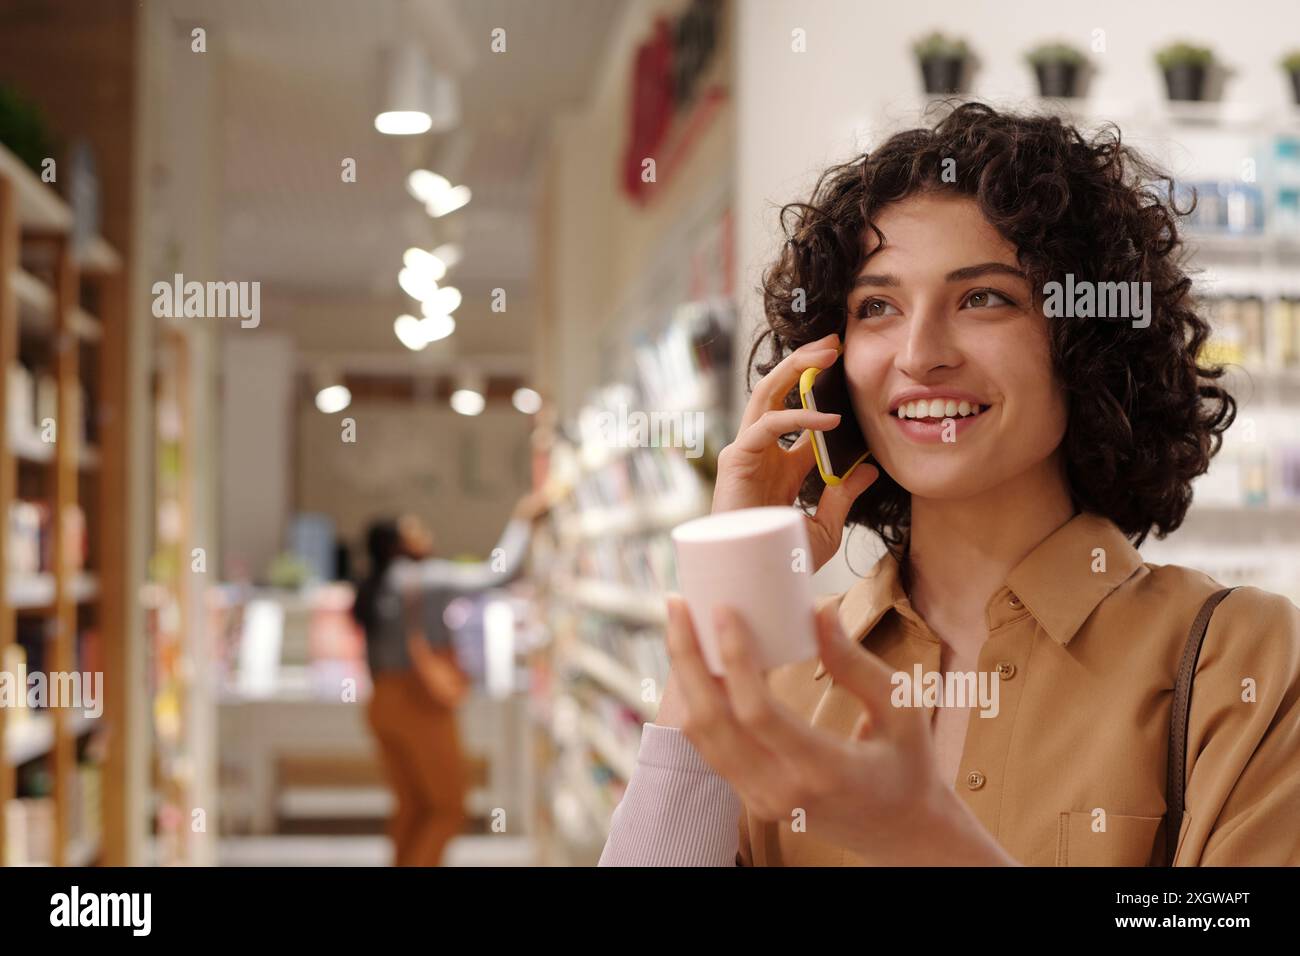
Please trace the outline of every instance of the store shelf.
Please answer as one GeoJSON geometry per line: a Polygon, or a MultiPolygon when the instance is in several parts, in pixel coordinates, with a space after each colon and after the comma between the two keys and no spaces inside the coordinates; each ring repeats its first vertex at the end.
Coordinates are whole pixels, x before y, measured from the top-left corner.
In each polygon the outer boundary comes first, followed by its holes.
{"type": "Polygon", "coordinates": [[[1280,262],[1293,264],[1300,263],[1300,236],[1262,233],[1243,233],[1239,234],[1186,230],[1182,237],[1186,245],[1198,256],[1207,259],[1249,262],[1280,262]]]}
{"type": "MultiPolygon", "coordinates": [[[[4,751],[5,762],[13,767],[45,755],[52,749],[54,740],[54,719],[49,713],[29,713],[16,721],[11,717],[6,731],[4,751]]],[[[86,716],[83,711],[78,710],[71,712],[68,724],[70,733],[76,738],[91,732],[99,726],[101,718],[86,716]]]]}
{"type": "Polygon", "coordinates": [[[14,607],[21,610],[47,607],[53,604],[55,592],[54,576],[49,573],[32,575],[12,575],[7,578],[7,592],[9,603],[14,607]]]}
{"type": "Polygon", "coordinates": [[[122,263],[119,255],[102,237],[96,236],[91,239],[82,252],[80,260],[83,269],[98,272],[115,272],[120,269],[122,263]]]}
{"type": "Polygon", "coordinates": [[[667,613],[662,599],[649,597],[645,593],[628,587],[601,581],[578,579],[571,579],[557,587],[557,591],[574,602],[609,615],[649,624],[667,624],[667,613]]]}
{"type": "Polygon", "coordinates": [[[632,534],[670,528],[682,522],[706,513],[709,504],[701,493],[663,500],[635,504],[619,508],[585,510],[560,522],[559,529],[561,536],[571,540],[594,538],[617,534],[632,534]]]}
{"type": "MultiPolygon", "coordinates": [[[[44,232],[64,234],[71,232],[74,215],[66,202],[8,149],[0,147],[0,176],[12,182],[17,199],[19,224],[25,229],[44,232]]],[[[78,251],[80,264],[85,269],[98,272],[114,272],[121,268],[121,257],[102,237],[94,236],[78,251]]]]}
{"type": "Polygon", "coordinates": [[[28,463],[45,464],[53,462],[55,455],[55,447],[53,443],[42,441],[37,435],[25,434],[11,434],[9,440],[10,449],[17,458],[28,463]]]}
{"type": "Polygon", "coordinates": [[[571,663],[581,671],[613,692],[625,703],[640,714],[646,720],[652,720],[657,712],[657,704],[641,700],[641,681],[632,671],[601,650],[579,641],[573,646],[568,655],[571,663]]]}
{"type": "MultiPolygon", "coordinates": [[[[110,280],[110,273],[121,272],[122,257],[100,237],[78,240],[71,206],[12,153],[0,145],[0,177],[13,201],[12,214],[0,232],[1,292],[13,296],[0,333],[0,368],[9,371],[35,350],[49,359],[49,374],[62,396],[80,389],[86,415],[105,424],[104,440],[119,443],[122,416],[103,415],[103,407],[122,407],[122,372],[129,349],[124,336],[125,323],[105,322],[80,307],[83,293],[103,318],[124,314],[126,285],[110,280]],[[77,343],[104,343],[94,350],[74,347],[77,343]],[[71,299],[61,301],[60,290],[67,290],[71,299]]],[[[19,792],[14,766],[47,754],[55,812],[55,845],[51,862],[57,865],[120,864],[125,859],[122,827],[125,797],[122,741],[108,738],[98,760],[102,773],[102,801],[82,827],[72,826],[73,812],[80,812],[75,740],[102,725],[77,710],[64,713],[56,728],[55,714],[0,714],[0,803],[19,792]]],[[[34,429],[6,429],[6,441],[17,468],[0,485],[8,489],[0,513],[7,513],[19,491],[34,484],[22,463],[42,466],[40,496],[54,514],[67,514],[85,493],[96,507],[83,511],[87,538],[96,550],[90,562],[105,572],[104,586],[118,593],[124,586],[118,549],[124,537],[118,495],[130,482],[123,467],[106,476],[96,448],[75,449],[69,462],[34,429]],[[72,463],[91,472],[83,481],[59,466],[72,463]]],[[[15,611],[47,617],[48,632],[46,668],[74,668],[77,659],[78,605],[97,600],[102,586],[96,574],[71,572],[61,581],[54,574],[6,575],[0,606],[10,624],[0,624],[0,650],[7,650],[16,639],[15,611]]],[[[106,652],[104,682],[110,713],[129,681],[114,669],[121,658],[110,652],[126,646],[123,616],[106,607],[93,623],[106,652]]],[[[0,852],[11,837],[0,814],[0,852]]]]}
{"type": "MultiPolygon", "coordinates": [[[[43,573],[32,575],[9,575],[6,590],[10,605],[21,610],[45,608],[53,605],[55,596],[55,583],[54,574],[43,573]]],[[[87,603],[98,598],[99,588],[98,578],[93,574],[81,573],[73,579],[71,591],[74,603],[87,603]]]]}
{"type": "Polygon", "coordinates": [[[17,197],[18,219],[23,227],[55,232],[66,232],[72,227],[72,214],[70,209],[56,193],[40,180],[38,176],[9,150],[0,147],[0,175],[12,183],[17,197]]]}
{"type": "Polygon", "coordinates": [[[16,721],[11,717],[5,732],[4,749],[5,762],[11,766],[16,766],[39,757],[49,752],[54,743],[54,727],[53,720],[48,714],[29,714],[16,721]]]}
{"type": "MultiPolygon", "coordinates": [[[[17,269],[11,275],[11,284],[18,299],[21,328],[32,334],[50,334],[54,327],[55,296],[52,289],[35,276],[23,269],[17,269]]],[[[103,335],[102,322],[79,307],[75,307],[71,316],[71,327],[78,338],[88,341],[100,341],[103,335]]]]}

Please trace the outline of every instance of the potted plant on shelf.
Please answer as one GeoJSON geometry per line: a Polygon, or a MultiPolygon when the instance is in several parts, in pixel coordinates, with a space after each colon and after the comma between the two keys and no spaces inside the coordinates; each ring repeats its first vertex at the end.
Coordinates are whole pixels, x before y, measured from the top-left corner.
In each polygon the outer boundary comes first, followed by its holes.
{"type": "Polygon", "coordinates": [[[1300,106],[1300,47],[1288,52],[1281,61],[1282,68],[1289,73],[1296,102],[1300,106]]]}
{"type": "Polygon", "coordinates": [[[0,142],[37,174],[42,173],[42,161],[52,156],[55,147],[43,114],[31,101],[12,88],[0,84],[0,142]]]}
{"type": "Polygon", "coordinates": [[[1035,72],[1041,96],[1053,98],[1073,98],[1078,96],[1078,88],[1081,69],[1088,63],[1087,57],[1078,48],[1062,42],[1039,44],[1026,53],[1026,59],[1035,72]]]}
{"type": "Polygon", "coordinates": [[[1208,72],[1215,61],[1211,49],[1180,42],[1168,45],[1156,52],[1156,61],[1163,72],[1169,99],[1176,101],[1200,101],[1204,99],[1205,80],[1208,72]]]}
{"type": "Polygon", "coordinates": [[[914,42],[913,50],[919,62],[926,94],[947,94],[960,92],[970,56],[966,43],[959,38],[951,38],[936,30],[914,42]]]}

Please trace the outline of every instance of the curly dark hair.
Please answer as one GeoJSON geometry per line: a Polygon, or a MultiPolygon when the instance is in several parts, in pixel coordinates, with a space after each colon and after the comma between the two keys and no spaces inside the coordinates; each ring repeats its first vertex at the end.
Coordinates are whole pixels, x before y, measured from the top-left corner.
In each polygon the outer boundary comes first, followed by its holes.
{"type": "MultiPolygon", "coordinates": [[[[883,246],[885,237],[872,218],[889,204],[921,192],[944,190],[975,199],[987,220],[1014,246],[1040,309],[1046,283],[1072,272],[1099,282],[1151,282],[1150,326],[1134,329],[1130,323],[1058,317],[1048,319],[1054,373],[1067,395],[1068,427],[1061,447],[1074,508],[1105,515],[1139,546],[1153,528],[1161,539],[1180,526],[1192,499],[1191,480],[1206,472],[1238,410],[1234,398],[1218,382],[1224,366],[1201,366],[1197,360],[1212,328],[1196,310],[1176,221],[1196,207],[1177,208],[1173,179],[1122,141],[1112,123],[1090,137],[1056,117],[1012,114],[973,101],[956,106],[932,126],[893,134],[878,150],[823,171],[809,201],[782,206],[779,218],[786,240],[778,259],[763,273],[761,289],[768,326],[754,341],[747,363],[751,390],[754,372],[764,376],[790,351],[833,332],[845,333],[849,289],[866,260],[864,241],[869,227],[883,246]],[[770,338],[770,358],[756,362],[759,347],[770,338]]],[[[911,496],[881,467],[881,477],[853,503],[845,525],[867,525],[900,560],[909,542],[911,496]]],[[[801,487],[797,503],[806,509],[818,501],[825,484],[814,467],[801,487]]],[[[786,407],[799,407],[797,388],[785,398],[786,407]]]]}

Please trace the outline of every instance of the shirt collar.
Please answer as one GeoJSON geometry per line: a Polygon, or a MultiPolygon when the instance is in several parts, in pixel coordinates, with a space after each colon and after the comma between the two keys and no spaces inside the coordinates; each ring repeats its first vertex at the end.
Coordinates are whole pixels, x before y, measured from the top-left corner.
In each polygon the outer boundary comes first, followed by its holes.
{"type": "MultiPolygon", "coordinates": [[[[1016,596],[1047,634],[1061,646],[1067,645],[1101,601],[1128,578],[1144,563],[1140,554],[1112,521],[1096,513],[1080,512],[1049,535],[1012,568],[1003,586],[1016,596]]],[[[843,595],[838,616],[847,636],[860,643],[890,610],[916,625],[925,627],[902,587],[900,563],[887,551],[867,574],[843,595]]],[[[819,680],[827,671],[820,661],[813,677],[819,680]]]]}

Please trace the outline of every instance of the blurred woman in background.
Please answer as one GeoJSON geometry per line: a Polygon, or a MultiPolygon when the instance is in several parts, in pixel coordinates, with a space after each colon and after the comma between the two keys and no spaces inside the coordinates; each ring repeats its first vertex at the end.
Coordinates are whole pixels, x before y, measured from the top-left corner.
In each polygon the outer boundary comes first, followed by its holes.
{"type": "Polygon", "coordinates": [[[469,680],[458,665],[443,611],[453,598],[504,584],[518,575],[531,537],[531,521],[545,510],[545,499],[540,491],[521,497],[489,562],[463,563],[434,557],[433,536],[415,514],[373,522],[367,533],[369,572],[358,588],[353,614],[364,631],[373,689],[367,715],[397,807],[389,825],[397,866],[440,866],[447,842],[464,828],[466,775],[455,712],[469,692],[469,680]]]}

